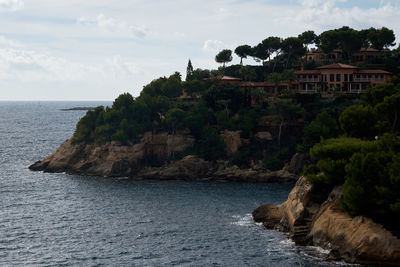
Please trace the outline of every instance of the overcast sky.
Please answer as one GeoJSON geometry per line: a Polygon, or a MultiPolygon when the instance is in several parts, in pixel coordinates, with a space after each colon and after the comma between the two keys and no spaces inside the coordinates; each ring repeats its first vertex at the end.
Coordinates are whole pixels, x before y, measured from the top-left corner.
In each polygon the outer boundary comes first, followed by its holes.
{"type": "MultiPolygon", "coordinates": [[[[0,100],[114,100],[120,93],[129,92],[136,97],[146,83],[161,76],[168,76],[176,71],[180,71],[184,77],[188,59],[192,60],[194,68],[215,68],[219,66],[214,62],[215,53],[224,48],[233,49],[237,46],[243,44],[255,45],[268,36],[277,36],[282,37],[295,36],[306,30],[313,30],[318,34],[325,30],[337,28],[344,25],[359,29],[385,26],[394,30],[398,44],[400,33],[400,1],[367,0],[200,0],[39,0],[0,0],[0,100]]],[[[234,62],[239,62],[238,58],[234,57],[234,62]]]]}

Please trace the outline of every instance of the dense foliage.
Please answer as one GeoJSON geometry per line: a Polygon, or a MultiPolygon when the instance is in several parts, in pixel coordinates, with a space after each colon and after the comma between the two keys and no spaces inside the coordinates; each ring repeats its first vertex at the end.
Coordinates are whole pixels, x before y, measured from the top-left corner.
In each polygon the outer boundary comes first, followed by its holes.
{"type": "Polygon", "coordinates": [[[310,154],[315,163],[304,169],[309,181],[315,185],[324,188],[343,184],[343,192],[342,207],[352,215],[363,215],[368,216],[390,228],[398,230],[400,223],[400,144],[399,134],[398,115],[400,107],[400,85],[396,78],[393,82],[371,88],[363,97],[363,103],[352,106],[343,111],[339,117],[340,126],[343,132],[343,136],[338,138],[324,140],[310,148],[310,154]]]}

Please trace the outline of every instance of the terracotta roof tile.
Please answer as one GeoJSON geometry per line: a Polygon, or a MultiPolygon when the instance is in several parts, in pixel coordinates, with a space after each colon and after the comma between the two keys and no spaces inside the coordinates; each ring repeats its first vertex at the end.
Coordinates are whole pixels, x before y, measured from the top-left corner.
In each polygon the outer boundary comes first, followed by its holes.
{"type": "Polygon", "coordinates": [[[370,70],[365,69],[367,70],[358,70],[356,73],[364,74],[362,73],[369,74],[393,74],[387,71],[381,70],[372,69],[370,70]]]}
{"type": "Polygon", "coordinates": [[[344,64],[340,63],[336,63],[336,64],[325,65],[317,68],[318,69],[358,69],[358,67],[344,64]]]}

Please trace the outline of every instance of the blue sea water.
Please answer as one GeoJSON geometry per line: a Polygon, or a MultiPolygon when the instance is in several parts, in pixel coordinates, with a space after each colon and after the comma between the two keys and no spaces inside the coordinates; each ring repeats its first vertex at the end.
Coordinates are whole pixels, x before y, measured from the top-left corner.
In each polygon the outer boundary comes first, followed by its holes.
{"type": "Polygon", "coordinates": [[[0,102],[0,266],[335,266],[343,263],[327,262],[316,256],[320,251],[314,248],[298,248],[282,233],[265,229],[253,222],[250,212],[263,203],[280,203],[285,200],[293,184],[265,184],[225,182],[153,181],[116,178],[89,177],[28,171],[28,166],[52,152],[65,140],[71,136],[79,119],[86,111],[63,111],[59,109],[80,106],[107,105],[111,103],[91,102],[0,102]]]}

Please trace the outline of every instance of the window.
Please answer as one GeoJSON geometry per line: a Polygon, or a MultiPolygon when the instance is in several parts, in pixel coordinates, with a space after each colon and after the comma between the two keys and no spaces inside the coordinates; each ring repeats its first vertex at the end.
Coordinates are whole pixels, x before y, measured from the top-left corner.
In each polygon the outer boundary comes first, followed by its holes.
{"type": "Polygon", "coordinates": [[[340,84],[336,84],[336,88],[339,89],[341,88],[340,84]]]}
{"type": "Polygon", "coordinates": [[[306,89],[311,90],[313,89],[313,88],[312,84],[308,84],[308,88],[306,89]]]}
{"type": "Polygon", "coordinates": [[[380,77],[378,76],[380,75],[376,74],[374,75],[376,80],[380,77]]]}
{"type": "Polygon", "coordinates": [[[367,84],[363,83],[365,84],[362,84],[362,88],[360,89],[365,90],[367,89],[367,84]]]}
{"type": "Polygon", "coordinates": [[[361,76],[359,75],[361,74],[357,74],[356,77],[358,79],[360,79],[361,76]]]}
{"type": "Polygon", "coordinates": [[[330,74],[330,82],[334,82],[334,74],[330,74]]]}
{"type": "Polygon", "coordinates": [[[303,79],[307,78],[306,77],[306,75],[303,75],[303,79]]]}
{"type": "Polygon", "coordinates": [[[384,77],[383,73],[382,75],[381,73],[380,78],[383,79],[384,77]]]}
{"type": "Polygon", "coordinates": [[[372,74],[368,74],[368,78],[372,79],[370,78],[372,78],[372,74]]]}
{"type": "Polygon", "coordinates": [[[344,74],[344,81],[347,82],[348,80],[348,74],[344,74]]]}
{"type": "Polygon", "coordinates": [[[314,79],[318,79],[318,75],[315,74],[314,77],[314,79]]]}
{"type": "Polygon", "coordinates": [[[353,74],[350,74],[349,77],[349,81],[352,82],[353,80],[353,74]]]}
{"type": "Polygon", "coordinates": [[[334,86],[334,84],[330,84],[330,88],[333,88],[334,86]]]}
{"type": "Polygon", "coordinates": [[[336,74],[336,81],[341,81],[341,74],[336,74]]]}
{"type": "Polygon", "coordinates": [[[311,73],[310,75],[309,73],[308,78],[311,79],[312,77],[311,73]]]}

